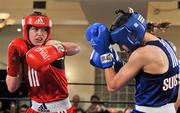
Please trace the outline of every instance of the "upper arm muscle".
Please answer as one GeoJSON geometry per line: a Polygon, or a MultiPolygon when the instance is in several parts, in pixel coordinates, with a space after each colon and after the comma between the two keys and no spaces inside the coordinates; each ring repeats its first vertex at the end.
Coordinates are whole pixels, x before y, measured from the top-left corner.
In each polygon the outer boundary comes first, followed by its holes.
{"type": "Polygon", "coordinates": [[[64,46],[66,50],[66,54],[67,56],[71,56],[76,54],[80,52],[80,46],[78,44],[71,42],[61,42],[57,40],[50,40],[45,44],[47,45],[51,45],[59,43],[63,45],[64,46]]]}
{"type": "Polygon", "coordinates": [[[120,70],[114,78],[114,84],[118,85],[116,86],[118,89],[122,87],[130,80],[136,76],[139,71],[143,68],[144,64],[143,59],[144,59],[142,55],[140,53],[137,52],[133,53],[130,57],[128,61],[120,70]]]}
{"type": "Polygon", "coordinates": [[[76,54],[80,52],[80,46],[72,42],[64,42],[62,43],[64,47],[65,45],[66,50],[66,54],[67,56],[71,56],[76,54]]]}

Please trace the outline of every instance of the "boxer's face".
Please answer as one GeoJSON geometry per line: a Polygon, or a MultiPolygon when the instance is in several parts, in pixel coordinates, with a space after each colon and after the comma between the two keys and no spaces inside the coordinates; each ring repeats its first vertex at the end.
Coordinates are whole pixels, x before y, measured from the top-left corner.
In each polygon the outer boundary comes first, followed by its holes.
{"type": "Polygon", "coordinates": [[[35,46],[44,44],[45,40],[46,41],[48,34],[48,28],[46,27],[37,27],[31,26],[29,30],[29,39],[32,44],[35,45],[35,46]]]}

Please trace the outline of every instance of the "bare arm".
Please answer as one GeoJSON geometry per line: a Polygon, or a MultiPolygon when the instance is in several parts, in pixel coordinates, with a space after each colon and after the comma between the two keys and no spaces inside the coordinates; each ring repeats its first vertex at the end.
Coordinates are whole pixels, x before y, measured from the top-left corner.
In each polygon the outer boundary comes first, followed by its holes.
{"type": "Polygon", "coordinates": [[[22,64],[20,64],[20,75],[14,76],[14,77],[7,74],[6,78],[6,82],[8,90],[8,91],[12,93],[16,91],[20,86],[22,78],[22,67],[23,69],[22,64]]]}
{"type": "Polygon", "coordinates": [[[62,43],[64,47],[65,45],[66,50],[66,54],[67,56],[71,56],[76,54],[80,52],[80,46],[78,44],[71,42],[63,42],[64,43],[62,43]]]}
{"type": "Polygon", "coordinates": [[[7,75],[6,78],[6,82],[8,89],[8,91],[12,93],[16,91],[19,87],[20,86],[21,78],[19,77],[14,77],[7,75]]]}
{"type": "Polygon", "coordinates": [[[180,92],[179,94],[175,104],[175,108],[177,111],[180,106],[180,92]]]}
{"type": "Polygon", "coordinates": [[[111,91],[116,91],[120,89],[130,80],[135,77],[138,72],[142,67],[143,69],[143,64],[144,64],[142,60],[142,58],[143,56],[137,52],[135,52],[135,53],[131,55],[127,63],[121,68],[117,74],[115,72],[113,68],[109,68],[105,69],[105,76],[107,84],[108,90],[111,91]]]}
{"type": "Polygon", "coordinates": [[[22,70],[22,64],[20,59],[24,57],[24,56],[28,50],[28,48],[25,41],[23,39],[19,38],[15,38],[15,39],[11,41],[11,42],[8,46],[8,62],[7,71],[6,82],[9,92],[14,92],[19,88],[21,80],[22,70]]]}
{"type": "Polygon", "coordinates": [[[67,56],[71,56],[76,54],[80,52],[80,46],[78,44],[71,42],[61,42],[57,40],[50,40],[45,44],[47,45],[51,45],[59,43],[63,45],[64,46],[66,50],[66,54],[67,56]]]}

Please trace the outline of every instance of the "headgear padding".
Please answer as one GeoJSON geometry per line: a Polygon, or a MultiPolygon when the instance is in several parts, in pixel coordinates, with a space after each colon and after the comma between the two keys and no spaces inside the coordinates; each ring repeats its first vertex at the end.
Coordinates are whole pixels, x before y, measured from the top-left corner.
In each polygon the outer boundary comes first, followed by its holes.
{"type": "Polygon", "coordinates": [[[140,47],[143,41],[145,32],[146,32],[146,22],[142,15],[136,12],[130,13],[126,13],[123,11],[121,11],[122,14],[118,16],[111,27],[110,32],[111,30],[111,39],[112,43],[115,43],[127,46],[130,51],[133,51],[139,47],[140,47]]]}
{"type": "Polygon", "coordinates": [[[48,29],[48,34],[47,38],[45,42],[49,40],[50,40],[51,37],[50,36],[51,34],[52,22],[47,16],[43,15],[29,15],[31,16],[27,16],[22,19],[22,23],[23,33],[24,38],[28,43],[28,44],[32,45],[32,44],[29,39],[28,33],[29,31],[28,26],[41,27],[47,27],[48,29]]]}

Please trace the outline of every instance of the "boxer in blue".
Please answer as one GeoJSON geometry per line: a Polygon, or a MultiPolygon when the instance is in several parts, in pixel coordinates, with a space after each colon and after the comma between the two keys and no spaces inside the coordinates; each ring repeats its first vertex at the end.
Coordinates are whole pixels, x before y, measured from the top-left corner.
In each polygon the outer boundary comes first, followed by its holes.
{"type": "Polygon", "coordinates": [[[93,66],[98,67],[104,69],[105,73],[106,83],[107,81],[107,87],[109,91],[116,91],[120,89],[127,84],[130,79],[136,78],[135,87],[136,91],[135,96],[135,109],[132,110],[131,113],[176,113],[174,105],[178,95],[178,84],[180,76],[178,59],[175,52],[169,43],[164,39],[157,38],[156,36],[146,32],[146,21],[142,15],[137,12],[134,12],[133,9],[129,8],[129,12],[119,11],[120,13],[111,26],[110,30],[104,25],[101,23],[96,23],[92,24],[87,28],[86,35],[87,40],[94,50],[91,55],[90,62],[93,66]],[[116,52],[110,45],[113,44],[118,44],[121,49],[123,49],[130,54],[128,61],[124,64],[120,60],[116,54],[116,52]],[[118,72],[116,72],[114,67],[118,67],[118,72]]]}

